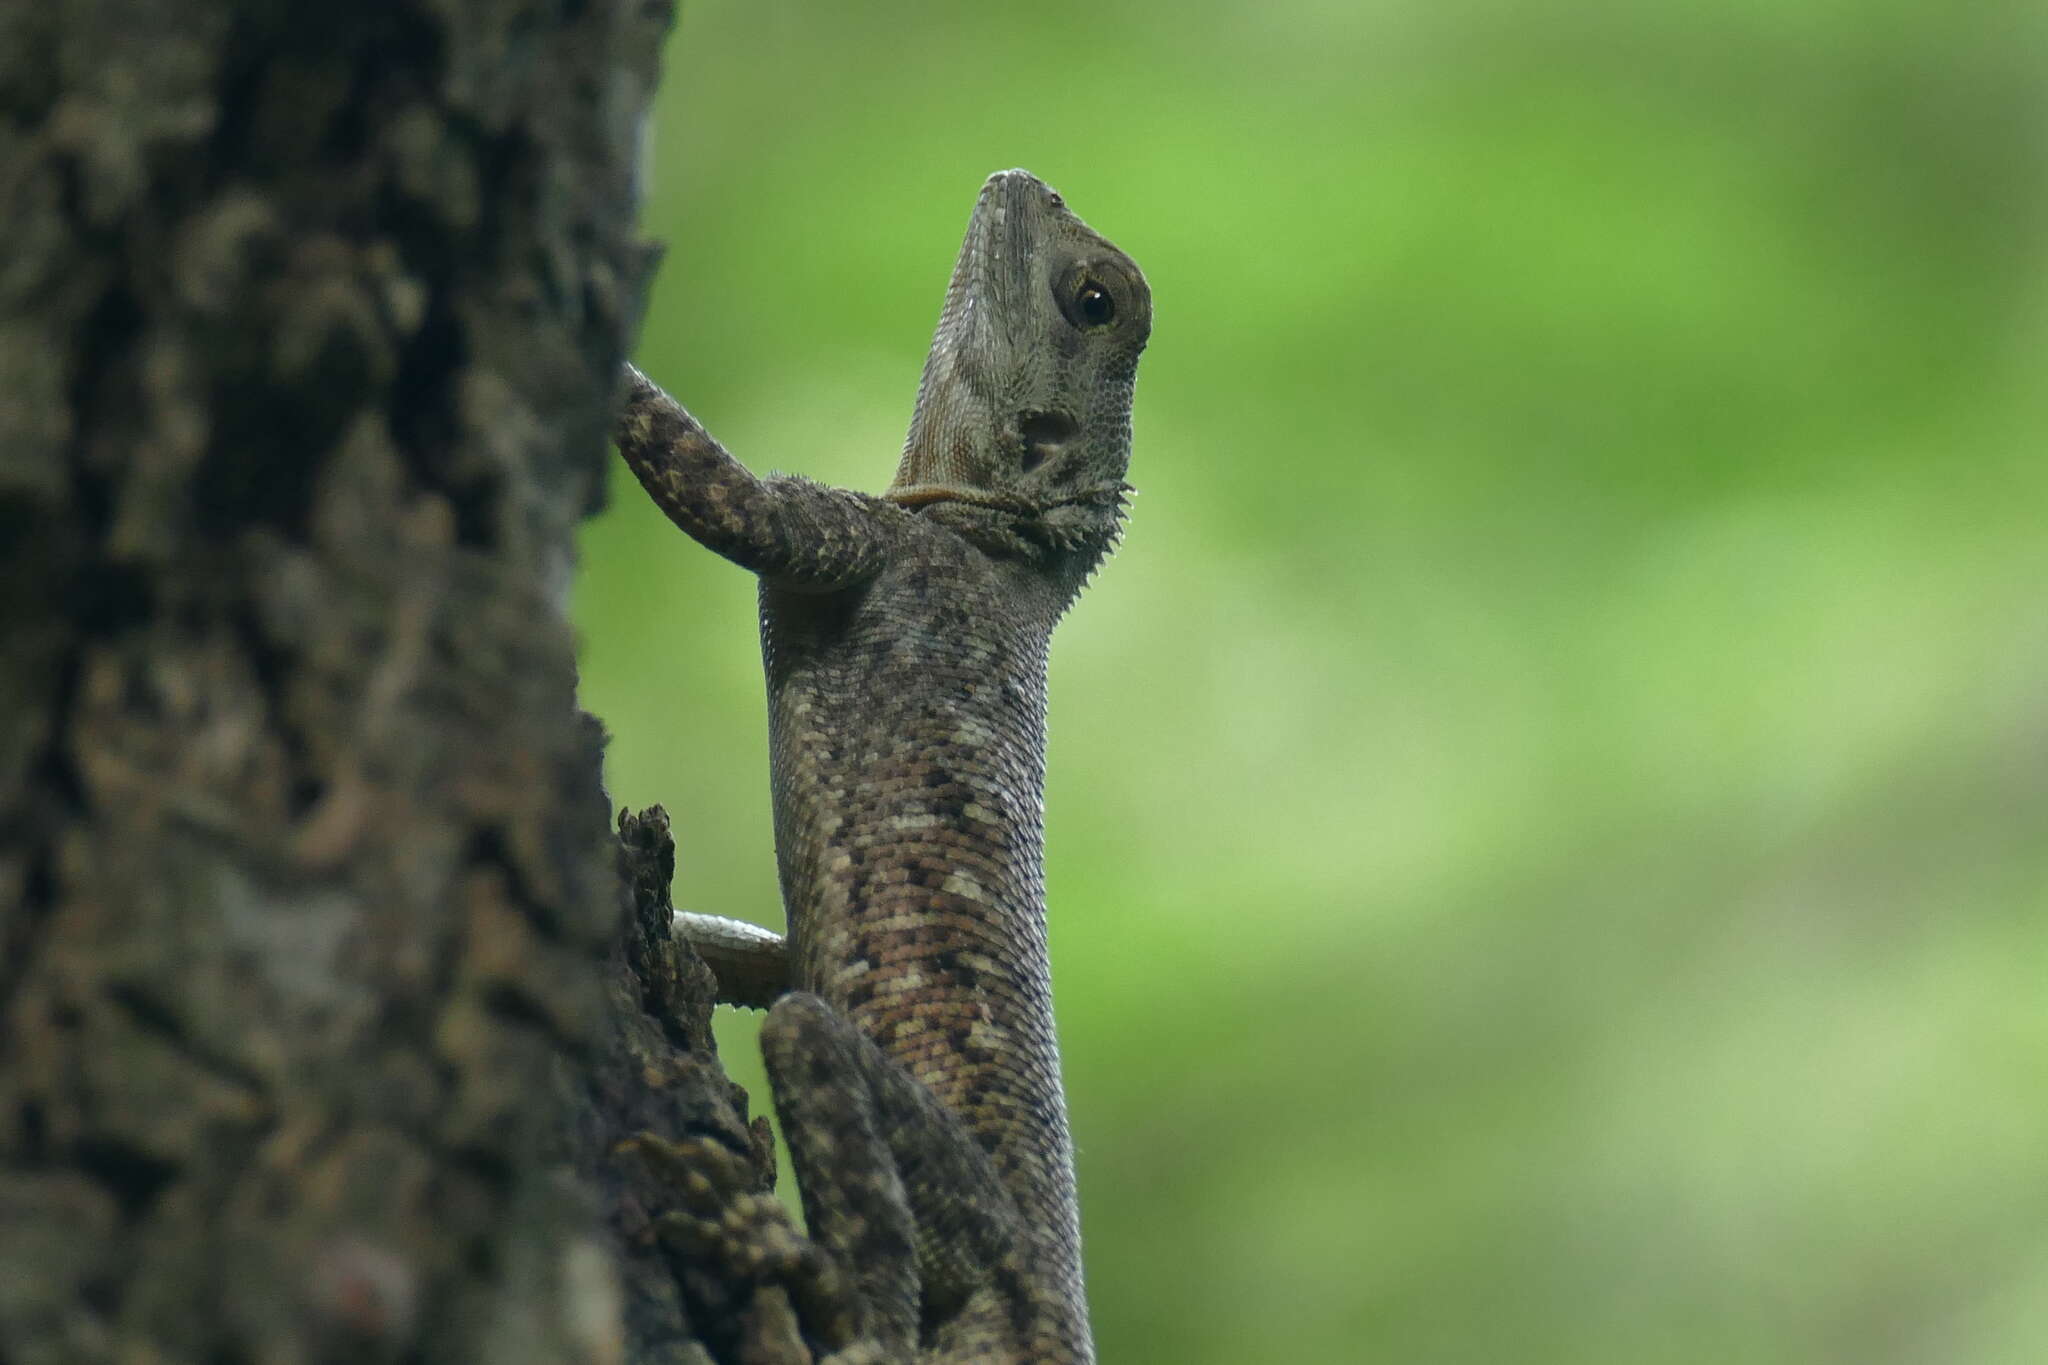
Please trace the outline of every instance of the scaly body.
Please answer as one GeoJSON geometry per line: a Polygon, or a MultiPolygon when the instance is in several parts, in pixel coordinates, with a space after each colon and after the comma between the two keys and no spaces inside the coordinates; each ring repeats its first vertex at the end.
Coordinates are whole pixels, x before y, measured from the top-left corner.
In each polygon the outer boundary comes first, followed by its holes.
{"type": "Polygon", "coordinates": [[[1046,649],[1053,630],[1121,527],[1132,383],[1150,324],[1150,297],[1139,269],[1025,172],[1006,172],[984,186],[956,265],[896,480],[880,498],[750,474],[636,371],[619,446],[656,501],[693,537],[760,575],[778,863],[790,930],[786,952],[765,937],[734,942],[711,920],[692,928],[733,999],[774,1004],[763,1041],[813,1234],[859,1282],[863,1339],[885,1359],[1091,1361],[1070,1143],[1054,1033],[1041,864],[1046,649]]]}

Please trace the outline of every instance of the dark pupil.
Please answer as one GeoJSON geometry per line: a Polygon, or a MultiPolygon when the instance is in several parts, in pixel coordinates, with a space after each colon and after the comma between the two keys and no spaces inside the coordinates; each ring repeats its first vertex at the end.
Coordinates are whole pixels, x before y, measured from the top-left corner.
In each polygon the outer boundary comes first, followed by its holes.
{"type": "Polygon", "coordinates": [[[1082,286],[1078,298],[1080,310],[1087,323],[1092,326],[1108,325],[1115,315],[1114,301],[1107,291],[1097,284],[1090,283],[1082,286]]]}

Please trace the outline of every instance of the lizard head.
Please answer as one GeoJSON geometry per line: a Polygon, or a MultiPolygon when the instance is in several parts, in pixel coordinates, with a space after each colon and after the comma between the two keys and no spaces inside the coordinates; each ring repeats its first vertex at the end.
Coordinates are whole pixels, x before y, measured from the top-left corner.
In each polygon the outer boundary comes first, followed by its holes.
{"type": "Polygon", "coordinates": [[[1048,186],[1020,169],[991,176],[980,193],[946,296],[899,469],[885,498],[962,522],[962,530],[998,532],[1096,559],[1115,541],[1121,520],[1131,436],[1131,408],[1137,362],[1150,333],[1150,291],[1136,263],[1081,221],[1048,186]]]}

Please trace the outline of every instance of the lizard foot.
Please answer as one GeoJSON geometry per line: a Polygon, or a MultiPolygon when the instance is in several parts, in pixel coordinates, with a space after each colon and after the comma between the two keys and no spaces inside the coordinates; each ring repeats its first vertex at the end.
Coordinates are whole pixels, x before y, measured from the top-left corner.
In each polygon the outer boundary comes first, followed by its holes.
{"type": "Polygon", "coordinates": [[[644,1131],[620,1144],[621,1153],[638,1158],[676,1203],[655,1220],[655,1232],[681,1267],[699,1270],[679,1278],[702,1298],[706,1315],[740,1323],[739,1337],[730,1344],[739,1360],[809,1365],[883,1365],[888,1357],[864,1331],[858,1288],[830,1254],[799,1232],[786,1207],[762,1185],[751,1161],[715,1140],[692,1137],[674,1142],[644,1131]]]}

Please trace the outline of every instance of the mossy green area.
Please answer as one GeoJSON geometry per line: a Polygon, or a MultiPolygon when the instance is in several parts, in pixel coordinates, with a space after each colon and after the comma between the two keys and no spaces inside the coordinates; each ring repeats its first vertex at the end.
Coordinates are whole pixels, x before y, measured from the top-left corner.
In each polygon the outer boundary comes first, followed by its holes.
{"type": "MultiPolygon", "coordinates": [[[[982,177],[1014,164],[1037,172],[1148,271],[1157,321],[1139,382],[1130,533],[1054,641],[1047,881],[1098,1345],[1107,1362],[2036,1362],[2048,1359],[2048,19],[2041,4],[1332,2],[685,5],[653,135],[644,231],[668,243],[637,357],[747,463],[875,491],[893,471],[948,269],[982,177]]],[[[676,816],[679,905],[777,923],[753,582],[670,528],[619,468],[610,510],[588,527],[576,593],[586,704],[609,725],[612,798],[676,816]]],[[[723,1032],[735,1073],[758,1078],[744,1015],[723,1032]]]]}

